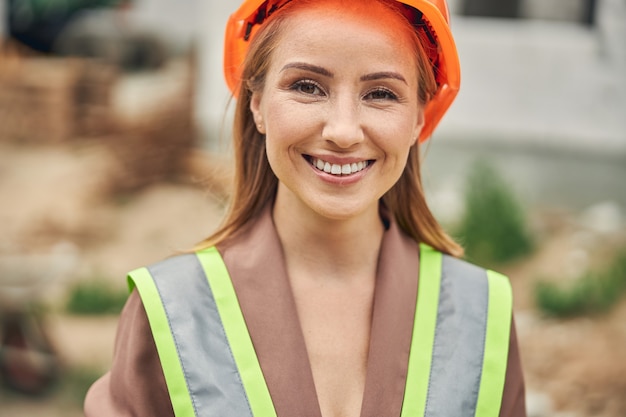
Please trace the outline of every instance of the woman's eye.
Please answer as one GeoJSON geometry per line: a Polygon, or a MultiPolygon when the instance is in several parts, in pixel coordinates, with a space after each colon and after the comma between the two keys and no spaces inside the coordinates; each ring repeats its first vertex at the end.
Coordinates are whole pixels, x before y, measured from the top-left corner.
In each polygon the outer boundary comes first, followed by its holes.
{"type": "Polygon", "coordinates": [[[304,80],[296,82],[292,85],[291,89],[304,94],[311,95],[324,95],[324,93],[318,84],[312,81],[308,80],[304,80]]]}
{"type": "Polygon", "coordinates": [[[365,99],[378,100],[397,100],[397,96],[391,91],[387,89],[384,89],[380,88],[382,89],[377,89],[369,92],[365,95],[365,99]]]}

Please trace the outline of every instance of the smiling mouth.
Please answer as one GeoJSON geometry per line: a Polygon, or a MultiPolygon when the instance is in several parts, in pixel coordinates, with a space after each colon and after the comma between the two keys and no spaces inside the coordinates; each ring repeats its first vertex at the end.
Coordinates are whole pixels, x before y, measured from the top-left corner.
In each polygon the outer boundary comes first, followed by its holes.
{"type": "Polygon", "coordinates": [[[354,174],[361,171],[369,166],[374,160],[366,160],[353,163],[349,164],[333,164],[318,158],[313,157],[309,156],[304,156],[312,166],[318,170],[332,175],[339,176],[345,176],[354,174]]]}

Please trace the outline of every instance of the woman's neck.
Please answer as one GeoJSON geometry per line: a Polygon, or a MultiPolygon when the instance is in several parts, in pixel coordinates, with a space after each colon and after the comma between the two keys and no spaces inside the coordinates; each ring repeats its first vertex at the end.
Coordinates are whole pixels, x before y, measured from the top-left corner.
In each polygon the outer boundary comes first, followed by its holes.
{"type": "Polygon", "coordinates": [[[343,280],[360,279],[365,276],[374,278],[384,229],[377,206],[352,218],[338,220],[326,218],[302,206],[295,207],[291,204],[285,204],[277,197],[272,213],[275,226],[283,248],[288,270],[296,270],[307,275],[307,271],[318,279],[339,279],[343,280]]]}

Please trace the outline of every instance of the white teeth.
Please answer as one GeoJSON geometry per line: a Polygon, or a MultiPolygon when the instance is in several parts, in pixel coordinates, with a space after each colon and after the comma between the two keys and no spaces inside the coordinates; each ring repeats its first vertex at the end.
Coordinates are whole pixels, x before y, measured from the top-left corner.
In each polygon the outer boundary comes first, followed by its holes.
{"type": "Polygon", "coordinates": [[[368,161],[359,161],[358,163],[344,164],[343,165],[337,164],[330,164],[330,163],[314,157],[311,161],[312,165],[321,171],[335,175],[348,175],[353,174],[362,170],[368,166],[368,161]]]}

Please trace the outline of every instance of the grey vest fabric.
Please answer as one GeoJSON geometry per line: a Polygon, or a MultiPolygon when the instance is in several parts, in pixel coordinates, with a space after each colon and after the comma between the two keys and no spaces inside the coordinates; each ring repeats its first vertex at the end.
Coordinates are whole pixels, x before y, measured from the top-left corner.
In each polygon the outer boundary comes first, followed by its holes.
{"type": "Polygon", "coordinates": [[[426,417],[475,416],[482,369],[487,319],[488,297],[488,282],[485,270],[444,254],[443,261],[441,282],[430,377],[425,413],[426,417]]]}
{"type": "MultiPolygon", "coordinates": [[[[171,258],[148,268],[160,295],[174,340],[191,397],[196,416],[244,417],[253,415],[242,383],[209,285],[203,269],[195,255],[191,254],[171,258]]],[[[487,320],[488,298],[488,281],[486,271],[460,260],[444,255],[431,370],[427,398],[425,416],[429,417],[474,416],[480,384],[487,320]]]]}
{"type": "Polygon", "coordinates": [[[195,255],[191,254],[171,258],[147,268],[154,280],[164,307],[182,366],[196,416],[252,417],[252,412],[232,353],[210,288],[201,265],[195,255]]]}

